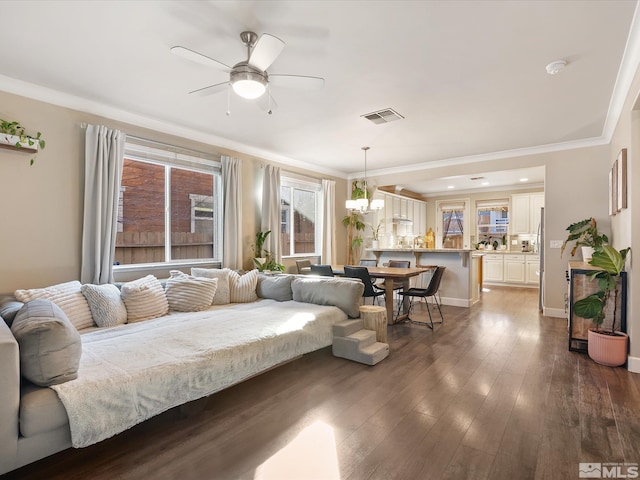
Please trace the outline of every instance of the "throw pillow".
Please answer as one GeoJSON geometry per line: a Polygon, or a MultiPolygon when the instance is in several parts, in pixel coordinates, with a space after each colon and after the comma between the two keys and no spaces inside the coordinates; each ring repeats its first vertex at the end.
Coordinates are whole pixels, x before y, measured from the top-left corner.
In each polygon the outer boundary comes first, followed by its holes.
{"type": "Polygon", "coordinates": [[[15,297],[11,296],[7,296],[0,299],[0,318],[1,316],[10,328],[15,317],[15,316],[22,307],[23,303],[18,301],[15,297]]]}
{"type": "Polygon", "coordinates": [[[179,271],[170,271],[171,276],[166,283],[166,296],[171,310],[180,311],[197,311],[204,310],[210,307],[213,301],[219,279],[191,276],[179,271]]]}
{"type": "Polygon", "coordinates": [[[45,299],[36,299],[26,303],[17,314],[10,329],[19,345],[20,365],[20,370],[23,377],[35,384],[43,387],[63,383],[76,378],[82,351],[80,335],[60,308],[54,303],[45,299]]]}
{"type": "Polygon", "coordinates": [[[364,291],[364,286],[362,282],[353,280],[334,278],[304,278],[302,276],[294,279],[291,284],[294,301],[323,305],[332,305],[339,308],[352,318],[358,318],[360,314],[359,309],[360,300],[364,291]]]}
{"type": "Polygon", "coordinates": [[[84,284],[80,289],[87,300],[94,320],[98,327],[110,327],[127,323],[127,311],[121,297],[120,290],[113,284],[96,285],[90,284],[84,284]]]}
{"type": "Polygon", "coordinates": [[[265,275],[259,275],[256,290],[257,296],[261,298],[272,299],[278,301],[288,301],[293,299],[292,295],[291,284],[293,277],[289,275],[275,275],[271,276],[265,275]]]}
{"type": "Polygon", "coordinates": [[[230,299],[232,303],[246,303],[255,301],[257,300],[256,289],[259,270],[255,269],[241,275],[237,272],[231,270],[229,274],[230,292],[230,299]]]}
{"type": "Polygon", "coordinates": [[[48,299],[59,306],[77,330],[90,327],[95,326],[89,306],[84,296],[81,291],[81,283],[78,281],[71,281],[40,289],[16,290],[14,296],[21,302],[25,303],[38,298],[48,299]]]}
{"type": "Polygon", "coordinates": [[[123,284],[121,290],[121,296],[127,311],[127,318],[129,323],[145,320],[162,316],[168,313],[169,307],[165,292],[161,284],[155,276],[148,275],[140,279],[123,284]]]}
{"type": "Polygon", "coordinates": [[[223,305],[231,303],[230,296],[229,273],[231,270],[226,268],[222,269],[213,269],[192,267],[191,271],[191,275],[197,277],[215,278],[218,279],[218,283],[215,295],[213,301],[213,305],[223,305]]]}

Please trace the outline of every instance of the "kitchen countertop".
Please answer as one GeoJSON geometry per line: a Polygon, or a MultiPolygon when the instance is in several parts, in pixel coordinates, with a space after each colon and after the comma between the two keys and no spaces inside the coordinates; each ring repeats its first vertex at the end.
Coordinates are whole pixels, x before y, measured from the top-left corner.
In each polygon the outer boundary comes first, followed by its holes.
{"type": "Polygon", "coordinates": [[[524,252],[517,250],[477,250],[478,252],[482,252],[485,254],[508,254],[529,255],[537,255],[540,253],[536,252],[524,252]]]}

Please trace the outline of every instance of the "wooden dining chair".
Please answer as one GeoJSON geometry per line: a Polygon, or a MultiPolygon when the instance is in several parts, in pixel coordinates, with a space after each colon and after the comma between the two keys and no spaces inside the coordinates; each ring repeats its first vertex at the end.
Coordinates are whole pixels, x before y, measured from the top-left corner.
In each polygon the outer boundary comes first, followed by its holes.
{"type": "Polygon", "coordinates": [[[296,266],[298,275],[299,274],[306,274],[310,273],[311,261],[307,259],[303,260],[296,260],[296,266]]]}

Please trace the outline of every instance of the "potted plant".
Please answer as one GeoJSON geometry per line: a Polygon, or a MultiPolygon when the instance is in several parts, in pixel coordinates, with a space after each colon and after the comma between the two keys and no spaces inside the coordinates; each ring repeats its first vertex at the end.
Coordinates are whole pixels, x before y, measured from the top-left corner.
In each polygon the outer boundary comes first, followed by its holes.
{"type": "Polygon", "coordinates": [[[604,245],[594,252],[589,264],[599,268],[587,275],[598,282],[599,291],[573,303],[574,312],[577,316],[592,320],[595,327],[588,330],[588,352],[590,357],[598,363],[610,366],[619,366],[625,363],[627,356],[627,348],[628,338],[625,332],[616,331],[618,312],[618,301],[620,297],[621,282],[618,281],[621,273],[624,269],[626,258],[630,248],[626,248],[619,251],[608,245],[604,245]],[[600,329],[609,313],[611,317],[611,329],[600,329]],[[607,308],[611,300],[613,307],[607,308]]]}
{"type": "Polygon", "coordinates": [[[266,262],[266,258],[268,253],[264,249],[264,244],[267,238],[271,232],[270,230],[264,232],[262,231],[258,231],[255,236],[254,253],[255,255],[254,262],[259,261],[260,265],[266,262]]]}
{"type": "MultiPolygon", "coordinates": [[[[20,149],[24,149],[31,152],[37,153],[38,149],[44,149],[46,145],[45,141],[41,136],[41,132],[37,132],[36,136],[27,135],[24,129],[19,122],[0,119],[0,146],[7,148],[20,149]]],[[[35,158],[30,159],[30,165],[33,165],[35,158]]]]}
{"type": "Polygon", "coordinates": [[[268,251],[264,251],[265,257],[263,258],[254,258],[254,262],[257,268],[261,272],[284,272],[285,268],[284,265],[277,262],[268,251]]]}
{"type": "MultiPolygon", "coordinates": [[[[362,236],[358,232],[364,231],[366,227],[363,216],[355,210],[349,212],[349,214],[342,219],[342,223],[348,230],[348,241],[347,264],[352,265],[357,263],[356,257],[359,257],[358,252],[363,242],[362,236]]],[[[366,186],[364,181],[361,182],[356,180],[352,182],[352,188],[351,199],[354,200],[365,198],[366,186]]],[[[367,197],[371,197],[370,196],[367,191],[367,197]]]]}
{"type": "Polygon", "coordinates": [[[372,224],[369,225],[372,231],[372,248],[374,249],[379,248],[379,240],[380,230],[383,223],[383,220],[381,219],[378,224],[377,227],[374,228],[372,224]]]}
{"type": "Polygon", "coordinates": [[[586,262],[592,257],[593,252],[601,249],[604,245],[608,243],[608,237],[598,231],[596,220],[592,217],[580,221],[569,225],[566,229],[569,233],[561,248],[561,257],[569,241],[576,241],[571,251],[571,256],[574,256],[578,247],[582,247],[583,260],[586,262]]]}

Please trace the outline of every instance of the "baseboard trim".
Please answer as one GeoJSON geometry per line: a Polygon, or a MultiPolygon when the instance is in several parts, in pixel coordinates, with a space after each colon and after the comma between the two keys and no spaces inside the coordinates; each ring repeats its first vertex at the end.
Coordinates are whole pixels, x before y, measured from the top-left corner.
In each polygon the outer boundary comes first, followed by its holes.
{"type": "Polygon", "coordinates": [[[628,356],[627,369],[629,371],[633,373],[640,373],[640,358],[636,357],[628,356]]]}
{"type": "Polygon", "coordinates": [[[439,299],[442,305],[446,305],[453,306],[469,308],[472,304],[472,300],[468,300],[459,298],[443,297],[439,299]]]}
{"type": "Polygon", "coordinates": [[[549,317],[566,319],[567,317],[564,309],[561,309],[544,307],[543,310],[543,315],[549,317]]]}

